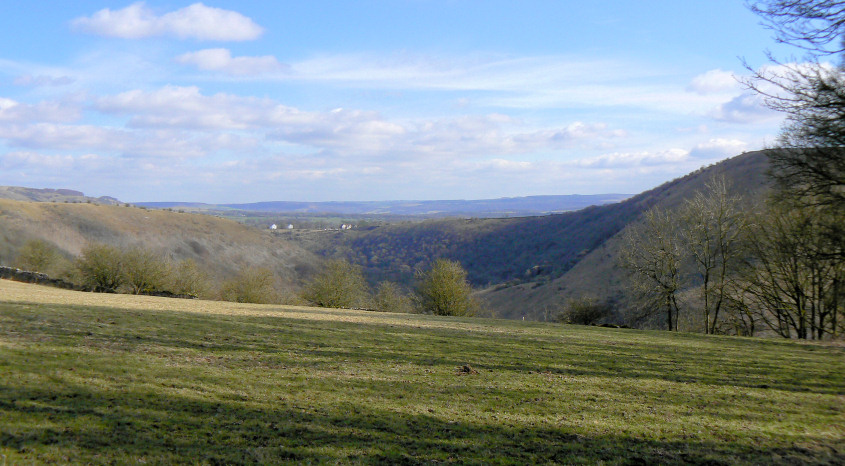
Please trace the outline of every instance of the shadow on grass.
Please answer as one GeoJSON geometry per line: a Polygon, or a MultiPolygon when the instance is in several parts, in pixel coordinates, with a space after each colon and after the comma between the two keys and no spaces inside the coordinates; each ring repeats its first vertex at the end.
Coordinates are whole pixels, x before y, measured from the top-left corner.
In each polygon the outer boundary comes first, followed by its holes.
{"type": "Polygon", "coordinates": [[[67,386],[61,393],[6,385],[0,387],[0,410],[27,420],[13,427],[0,427],[0,444],[6,453],[45,462],[63,459],[67,462],[129,462],[230,464],[287,462],[415,464],[433,462],[484,464],[590,463],[639,464],[825,463],[845,460],[843,453],[799,448],[765,450],[734,443],[655,441],[610,434],[598,437],[583,437],[568,427],[552,428],[517,427],[498,424],[444,421],[435,415],[361,409],[352,403],[340,406],[302,408],[281,403],[273,409],[256,409],[247,402],[219,402],[145,392],[103,393],[80,386],[67,386]]]}
{"type": "MultiPolygon", "coordinates": [[[[283,353],[286,366],[314,367],[323,361],[351,359],[361,363],[383,362],[452,368],[466,364],[493,372],[546,373],[578,377],[608,377],[787,391],[845,396],[845,347],[818,347],[789,342],[742,338],[722,338],[691,334],[642,335],[607,329],[561,327],[559,336],[520,334],[512,335],[474,330],[442,328],[414,328],[410,337],[407,327],[385,323],[322,321],[274,316],[233,316],[184,314],[158,311],[128,311],[104,307],[62,306],[75,312],[101,316],[103,322],[116,321],[109,325],[97,325],[93,322],[78,322],[77,328],[65,328],[56,334],[70,340],[86,336],[95,345],[98,337],[113,348],[131,352],[148,345],[210,353],[259,353],[268,365],[273,365],[278,354],[283,353]],[[304,357],[290,359],[290,352],[304,357]]],[[[407,319],[407,315],[397,315],[397,321],[407,319]]],[[[13,303],[23,307],[33,304],[13,303]]],[[[330,311],[342,316],[344,311],[330,311]]]]}
{"type": "MultiPolygon", "coordinates": [[[[488,463],[594,463],[602,461],[621,464],[834,463],[845,461],[845,449],[831,450],[829,439],[801,439],[819,448],[811,451],[795,445],[784,449],[769,449],[748,439],[715,441],[650,440],[623,434],[584,436],[576,423],[540,427],[472,417],[476,398],[470,398],[460,422],[425,411],[422,402],[429,378],[406,383],[352,379],[304,380],[316,399],[298,405],[290,401],[257,401],[248,397],[230,398],[219,381],[191,383],[194,396],[157,391],[147,369],[171,366],[137,358],[134,370],[145,371],[140,379],[124,378],[122,388],[103,389],[70,383],[61,377],[51,386],[0,381],[0,420],[0,451],[24,462],[133,462],[140,458],[159,463],[344,462],[411,464],[426,462],[488,463]],[[408,396],[408,409],[388,409],[398,405],[394,390],[408,396]],[[333,406],[319,397],[352,391],[333,406]],[[373,404],[362,398],[382,395],[386,403],[373,404]],[[311,385],[323,383],[322,391],[311,385]]],[[[632,338],[620,334],[562,329],[560,335],[506,334],[453,329],[413,329],[385,324],[317,321],[279,317],[203,315],[88,307],[17,305],[2,305],[0,335],[22,342],[29,349],[17,351],[14,366],[1,367],[38,381],[72,369],[76,361],[50,359],[61,353],[99,357],[92,369],[106,373],[116,370],[109,357],[147,353],[162,357],[216,356],[235,369],[267,368],[276,365],[330,371],[347,360],[353,369],[407,365],[421,372],[426,366],[451,371],[465,363],[526,382],[530,372],[644,381],[648,379],[743,387],[769,386],[797,392],[842,393],[841,350],[825,349],[815,363],[803,349],[778,353],[771,344],[686,337],[677,341],[672,336],[632,338]],[[26,362],[41,354],[52,365],[48,370],[26,362]],[[778,367],[779,358],[793,358],[778,367]]],[[[485,395],[489,404],[495,395],[516,403],[536,398],[529,387],[521,386],[485,395]]],[[[441,400],[459,392],[479,389],[469,384],[465,387],[439,386],[441,400]]],[[[206,370],[204,362],[191,362],[187,379],[206,370]]],[[[175,365],[167,377],[183,377],[175,365]]],[[[284,394],[281,387],[269,395],[284,394]]]]}

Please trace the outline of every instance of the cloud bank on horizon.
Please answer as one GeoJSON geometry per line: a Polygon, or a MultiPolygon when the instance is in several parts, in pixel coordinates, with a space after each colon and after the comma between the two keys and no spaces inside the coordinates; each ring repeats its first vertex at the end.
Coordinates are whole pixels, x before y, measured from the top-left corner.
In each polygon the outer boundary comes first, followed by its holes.
{"type": "Polygon", "coordinates": [[[265,200],[363,200],[477,198],[549,194],[638,192],[700,167],[773,142],[781,120],[738,82],[744,71],[738,55],[764,65],[763,50],[774,45],[754,16],[735,1],[693,2],[609,2],[604,7],[564,5],[555,1],[477,2],[277,2],[165,4],[146,2],[104,7],[95,1],[71,2],[47,12],[22,4],[0,25],[7,42],[22,45],[0,55],[0,184],[73,189],[135,201],[185,200],[211,202],[247,202],[265,200]]]}

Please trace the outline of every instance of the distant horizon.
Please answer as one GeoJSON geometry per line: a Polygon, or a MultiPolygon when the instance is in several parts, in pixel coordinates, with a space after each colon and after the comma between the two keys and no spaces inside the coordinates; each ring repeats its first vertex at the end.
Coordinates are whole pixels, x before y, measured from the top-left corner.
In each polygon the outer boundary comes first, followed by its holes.
{"type": "Polygon", "coordinates": [[[493,198],[482,198],[472,199],[468,198],[458,199],[454,198],[434,199],[393,199],[371,200],[332,200],[324,201],[306,200],[272,199],[244,202],[209,202],[194,200],[136,201],[121,199],[109,194],[91,194],[78,189],[67,187],[61,187],[53,188],[49,187],[19,186],[7,185],[0,188],[12,188],[29,189],[41,191],[66,191],[90,198],[109,198],[125,203],[141,205],[176,204],[197,204],[213,206],[218,205],[224,206],[233,205],[246,205],[276,203],[325,204],[341,203],[360,204],[385,203],[414,203],[437,202],[470,202],[512,200],[535,198],[593,197],[609,196],[613,197],[624,196],[631,197],[640,193],[620,193],[614,192],[590,194],[575,193],[571,194],[548,194],[517,196],[508,196],[493,198]]]}
{"type": "Polygon", "coordinates": [[[134,204],[160,204],[177,203],[215,205],[243,205],[267,203],[313,203],[318,204],[341,203],[385,203],[408,202],[440,202],[459,201],[466,202],[517,199],[548,197],[566,197],[577,196],[586,197],[609,196],[633,196],[640,193],[610,193],[584,194],[575,193],[573,194],[552,194],[517,196],[507,196],[492,198],[479,198],[475,199],[467,198],[419,199],[392,199],[370,200],[330,200],[326,201],[304,200],[275,199],[259,201],[239,202],[211,202],[182,200],[160,201],[125,201],[134,204]]]}
{"type": "Polygon", "coordinates": [[[57,0],[47,9],[38,4],[17,4],[0,19],[0,37],[13,46],[0,52],[0,185],[63,187],[140,202],[172,202],[247,203],[275,199],[322,203],[349,199],[476,200],[561,194],[637,193],[742,152],[761,149],[775,141],[783,118],[741,83],[751,74],[742,61],[759,70],[769,65],[765,50],[786,58],[793,52],[775,41],[756,16],[737,0],[698,2],[612,0],[601,4],[547,0],[488,0],[401,2],[315,0],[311,2],[238,2],[57,0]]]}

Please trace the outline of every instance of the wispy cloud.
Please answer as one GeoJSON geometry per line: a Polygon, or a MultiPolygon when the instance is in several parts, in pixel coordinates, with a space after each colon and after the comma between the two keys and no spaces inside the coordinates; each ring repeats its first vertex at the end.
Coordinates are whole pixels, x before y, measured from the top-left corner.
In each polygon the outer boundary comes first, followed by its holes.
{"type": "Polygon", "coordinates": [[[715,69],[706,72],[695,77],[690,83],[687,88],[689,91],[704,95],[717,93],[736,92],[740,89],[741,85],[734,73],[719,69],[715,69]]]}
{"type": "Polygon", "coordinates": [[[691,151],[675,148],[657,152],[646,151],[638,152],[621,152],[611,153],[589,158],[582,159],[577,162],[578,166],[586,168],[617,168],[615,169],[630,167],[664,165],[687,161],[691,151]]]}
{"type": "Polygon", "coordinates": [[[274,72],[282,71],[288,68],[271,55],[250,57],[248,56],[232,57],[230,50],[220,48],[202,50],[188,53],[175,57],[178,63],[193,65],[202,70],[223,72],[227,74],[238,76],[251,76],[274,72]]]}
{"type": "Polygon", "coordinates": [[[56,87],[69,85],[74,83],[75,79],[68,76],[57,76],[35,75],[28,74],[19,76],[14,79],[13,84],[20,86],[41,87],[56,87]]]}
{"type": "Polygon", "coordinates": [[[184,39],[214,40],[221,41],[240,41],[257,39],[264,30],[249,18],[237,12],[208,6],[198,3],[159,16],[142,1],[118,10],[104,9],[98,11],[89,17],[80,17],[71,22],[72,27],[80,31],[103,36],[134,39],[158,36],[169,36],[184,39]]]}
{"type": "Polygon", "coordinates": [[[337,154],[361,154],[377,156],[392,152],[402,157],[526,153],[539,150],[554,150],[592,144],[625,137],[625,132],[600,123],[573,122],[563,127],[539,128],[524,127],[519,121],[501,114],[474,115],[430,120],[418,119],[395,121],[386,119],[376,112],[340,108],[325,112],[305,111],[265,98],[242,97],[223,93],[204,96],[197,87],[166,86],[154,91],[134,90],[98,99],[95,106],[100,112],[129,116],[128,127],[140,129],[181,129],[199,131],[250,131],[271,139],[312,147],[316,150],[329,150],[337,154]]]}
{"type": "Polygon", "coordinates": [[[53,102],[47,101],[34,104],[29,104],[18,102],[14,100],[0,97],[0,123],[13,123],[18,124],[22,123],[50,121],[51,122],[63,122],[75,120],[81,116],[81,110],[77,106],[64,104],[59,102],[53,102]]]}

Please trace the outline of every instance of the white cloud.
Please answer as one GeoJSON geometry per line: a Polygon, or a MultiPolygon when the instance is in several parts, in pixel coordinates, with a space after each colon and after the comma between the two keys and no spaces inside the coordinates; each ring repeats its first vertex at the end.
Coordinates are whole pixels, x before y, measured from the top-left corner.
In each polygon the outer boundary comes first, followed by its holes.
{"type": "Polygon", "coordinates": [[[74,159],[71,155],[51,155],[25,151],[17,151],[0,155],[0,165],[3,169],[12,170],[27,168],[40,168],[58,169],[67,168],[73,165],[74,159]]]}
{"type": "Polygon", "coordinates": [[[81,17],[72,21],[72,26],[78,30],[104,36],[134,39],[157,36],[172,36],[184,39],[190,38],[204,40],[239,41],[257,39],[264,30],[250,19],[237,12],[206,6],[200,2],[159,16],[141,1],[119,10],[103,9],[88,17],[81,17]]]}
{"type": "Polygon", "coordinates": [[[715,69],[695,77],[689,85],[688,90],[702,95],[720,93],[735,92],[740,88],[740,84],[733,73],[719,69],[715,69]]]}
{"type": "Polygon", "coordinates": [[[361,154],[375,157],[397,152],[404,157],[526,153],[537,150],[553,150],[602,143],[624,136],[624,132],[608,129],[606,124],[576,122],[561,128],[524,128],[520,122],[502,114],[476,115],[434,120],[389,121],[375,112],[357,110],[337,109],[326,112],[310,112],[283,105],[271,100],[225,94],[203,95],[197,87],[166,86],[155,91],[134,90],[99,99],[94,106],[105,113],[130,115],[129,124],[130,128],[177,128],[199,131],[225,130],[254,132],[275,140],[312,147],[321,150],[331,150],[338,155],[361,154]]]}
{"type": "Polygon", "coordinates": [[[68,76],[57,76],[57,77],[42,75],[32,75],[28,74],[19,76],[13,81],[13,84],[21,86],[42,87],[57,87],[72,84],[77,80],[68,76]]]}
{"type": "Polygon", "coordinates": [[[63,151],[92,151],[135,158],[152,157],[179,158],[192,158],[205,156],[213,152],[230,150],[239,151],[255,149],[258,144],[254,138],[239,135],[215,132],[200,133],[183,131],[176,129],[157,129],[141,131],[93,125],[70,125],[47,123],[0,126],[0,139],[5,139],[7,144],[14,147],[23,147],[36,150],[63,151]]]}
{"type": "Polygon", "coordinates": [[[620,168],[640,166],[647,166],[671,164],[689,161],[690,152],[682,149],[675,148],[657,152],[646,151],[627,153],[613,153],[582,159],[577,162],[577,166],[588,168],[620,168]]]}
{"type": "Polygon", "coordinates": [[[169,85],[154,91],[132,90],[115,95],[99,98],[95,103],[97,110],[107,113],[132,115],[129,123],[131,127],[151,128],[220,129],[243,129],[266,125],[269,114],[277,113],[286,114],[294,110],[276,104],[270,100],[220,93],[209,96],[204,96],[196,86],[181,87],[169,85]]]}
{"type": "Polygon", "coordinates": [[[191,64],[202,70],[211,71],[221,71],[231,75],[251,76],[284,70],[284,66],[274,56],[240,57],[232,57],[229,50],[221,48],[206,49],[177,56],[176,61],[183,64],[191,64]]]}
{"type": "Polygon", "coordinates": [[[747,149],[748,145],[746,142],[736,139],[715,138],[702,143],[697,144],[690,152],[691,157],[702,159],[722,159],[738,155],[747,149]]]}
{"type": "Polygon", "coordinates": [[[57,102],[42,102],[34,105],[21,103],[14,100],[0,97],[0,123],[4,123],[17,124],[42,121],[63,122],[74,120],[80,116],[79,108],[72,105],[67,105],[57,102]]]}
{"type": "Polygon", "coordinates": [[[0,126],[0,136],[16,146],[40,149],[65,150],[73,150],[90,148],[115,150],[122,146],[128,135],[126,132],[109,128],[91,125],[63,125],[47,123],[38,123],[29,125],[20,125],[0,126]]]}
{"type": "MultiPolygon", "coordinates": [[[[398,54],[390,56],[375,56],[364,54],[318,56],[290,64],[290,72],[278,78],[286,80],[298,80],[311,83],[332,82],[351,87],[410,90],[468,91],[479,92],[472,97],[473,106],[518,109],[619,108],[632,113],[640,113],[644,110],[677,114],[704,113],[724,99],[724,95],[713,96],[691,92],[674,82],[675,70],[624,59],[591,59],[582,57],[559,55],[516,57],[497,55],[471,55],[447,58],[408,54],[398,54]]],[[[458,97],[458,106],[469,101],[464,97],[458,97]]]]}
{"type": "Polygon", "coordinates": [[[746,92],[720,105],[709,112],[709,116],[714,119],[721,121],[733,123],[761,123],[768,122],[779,117],[778,113],[766,107],[763,99],[760,95],[748,92],[746,92]]]}

